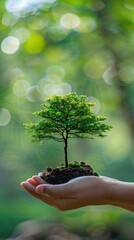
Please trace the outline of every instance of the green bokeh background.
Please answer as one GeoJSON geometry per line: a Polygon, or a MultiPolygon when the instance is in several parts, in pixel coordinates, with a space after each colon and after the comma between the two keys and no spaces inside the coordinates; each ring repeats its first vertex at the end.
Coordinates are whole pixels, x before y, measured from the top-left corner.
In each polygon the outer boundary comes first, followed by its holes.
{"type": "Polygon", "coordinates": [[[48,166],[53,167],[63,162],[64,155],[62,144],[56,142],[48,141],[43,145],[31,143],[29,138],[25,133],[23,123],[35,120],[32,113],[40,109],[41,104],[45,98],[55,94],[63,94],[74,92],[87,95],[90,101],[95,102],[95,112],[99,115],[104,115],[108,116],[108,123],[114,127],[105,139],[83,140],[71,140],[69,144],[69,160],[85,161],[91,164],[95,171],[102,175],[117,178],[124,181],[134,181],[134,167],[133,150],[134,128],[134,34],[134,3],[130,0],[108,1],[104,0],[84,1],[52,1],[45,2],[37,1],[33,4],[28,0],[24,5],[16,1],[0,1],[0,14],[1,18],[0,31],[0,137],[0,239],[54,239],[73,239],[104,239],[132,240],[134,235],[133,224],[134,218],[133,213],[117,208],[108,206],[98,207],[88,207],[68,212],[61,212],[30,197],[20,186],[20,182],[41,171],[48,166]],[[50,231],[46,237],[24,234],[29,223],[33,230],[35,224],[46,229],[53,227],[57,229],[62,226],[62,230],[65,228],[68,235],[60,236],[60,231],[56,233],[50,231]],[[23,232],[23,237],[14,238],[23,232]]]}

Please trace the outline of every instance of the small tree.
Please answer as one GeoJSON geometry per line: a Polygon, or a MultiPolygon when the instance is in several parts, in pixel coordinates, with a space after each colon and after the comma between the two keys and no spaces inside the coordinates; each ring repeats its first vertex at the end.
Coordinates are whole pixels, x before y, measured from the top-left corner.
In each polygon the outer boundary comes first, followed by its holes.
{"type": "Polygon", "coordinates": [[[46,100],[43,105],[42,103],[43,109],[34,113],[41,118],[39,122],[35,123],[29,123],[24,125],[32,137],[33,142],[42,142],[48,139],[53,139],[59,142],[64,142],[65,162],[65,167],[68,167],[68,156],[67,152],[68,146],[68,138],[92,138],[95,136],[104,137],[106,131],[111,129],[112,127],[102,122],[107,118],[103,116],[96,116],[91,108],[95,104],[87,102],[87,97],[82,95],[78,95],[75,93],[71,93],[63,96],[54,96],[46,100]]]}

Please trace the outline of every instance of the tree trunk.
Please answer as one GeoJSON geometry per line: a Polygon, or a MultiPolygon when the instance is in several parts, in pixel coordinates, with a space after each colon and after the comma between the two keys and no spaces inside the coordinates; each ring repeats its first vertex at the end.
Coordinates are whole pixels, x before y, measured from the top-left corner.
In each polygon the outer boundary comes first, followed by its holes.
{"type": "Polygon", "coordinates": [[[68,143],[68,139],[66,137],[64,141],[65,143],[64,151],[65,153],[65,167],[68,167],[68,158],[67,151],[68,143]]]}

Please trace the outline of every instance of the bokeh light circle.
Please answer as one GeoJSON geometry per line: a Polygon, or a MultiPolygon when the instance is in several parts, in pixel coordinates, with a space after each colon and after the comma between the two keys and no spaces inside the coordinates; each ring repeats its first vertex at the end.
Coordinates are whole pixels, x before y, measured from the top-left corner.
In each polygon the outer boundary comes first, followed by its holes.
{"type": "Polygon", "coordinates": [[[29,82],[25,80],[19,80],[15,82],[13,87],[13,91],[16,96],[21,97],[26,95],[27,90],[30,86],[29,82]]]}
{"type": "Polygon", "coordinates": [[[88,102],[91,102],[95,104],[96,105],[92,106],[93,111],[96,113],[98,113],[100,111],[101,105],[99,99],[96,98],[92,96],[91,96],[89,97],[88,98],[88,102]]]}
{"type": "Polygon", "coordinates": [[[67,13],[65,14],[61,17],[60,22],[61,26],[68,29],[72,29],[76,28],[80,25],[81,21],[79,17],[76,15],[71,13],[67,13]]]}
{"type": "Polygon", "coordinates": [[[9,123],[11,119],[11,115],[9,111],[5,108],[1,108],[3,109],[0,109],[0,126],[5,126],[9,124],[7,123],[9,123]]]}
{"type": "Polygon", "coordinates": [[[1,49],[4,53],[9,54],[13,54],[17,52],[20,46],[20,41],[18,40],[19,39],[13,36],[9,36],[4,39],[3,40],[1,44],[1,49]]]}
{"type": "Polygon", "coordinates": [[[43,36],[39,34],[35,33],[33,33],[29,38],[27,42],[25,44],[25,49],[26,49],[28,53],[32,54],[36,54],[41,52],[41,50],[42,52],[45,45],[45,40],[43,36]]]}

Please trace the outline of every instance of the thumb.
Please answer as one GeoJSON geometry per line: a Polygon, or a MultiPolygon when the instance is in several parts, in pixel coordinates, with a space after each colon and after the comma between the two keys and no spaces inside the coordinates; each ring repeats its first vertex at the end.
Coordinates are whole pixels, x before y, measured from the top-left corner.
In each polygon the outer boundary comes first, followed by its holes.
{"type": "Polygon", "coordinates": [[[50,184],[41,184],[36,187],[36,192],[40,194],[47,195],[53,197],[57,197],[57,198],[61,197],[65,197],[68,196],[69,193],[67,184],[52,185],[50,184]]]}

